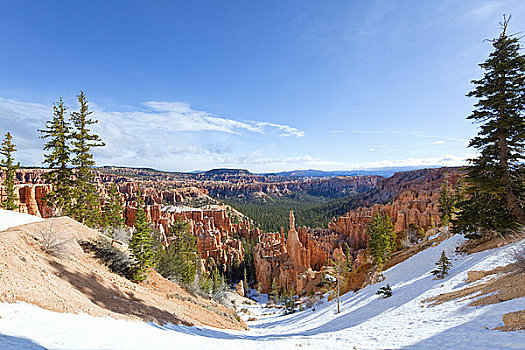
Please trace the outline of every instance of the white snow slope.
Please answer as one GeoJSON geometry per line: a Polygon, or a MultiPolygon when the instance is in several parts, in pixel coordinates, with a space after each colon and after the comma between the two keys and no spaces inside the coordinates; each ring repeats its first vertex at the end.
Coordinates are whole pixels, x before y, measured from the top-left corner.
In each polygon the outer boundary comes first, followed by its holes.
{"type": "Polygon", "coordinates": [[[43,219],[39,217],[27,214],[20,213],[6,210],[0,209],[0,231],[2,231],[12,227],[35,222],[42,221],[43,219]]]}
{"type": "MultiPolygon", "coordinates": [[[[498,304],[475,308],[466,306],[471,300],[463,299],[447,302],[437,306],[429,306],[421,301],[438,294],[463,288],[468,270],[487,270],[507,264],[510,260],[512,248],[518,245],[524,245],[525,241],[469,256],[456,255],[453,249],[464,240],[460,236],[455,236],[443,242],[439,246],[430,248],[385,272],[385,281],[362,289],[357,294],[349,293],[342,298],[342,313],[336,314],[334,301],[320,305],[315,312],[308,310],[285,316],[277,315],[259,315],[259,320],[249,323],[251,331],[233,331],[202,327],[191,327],[171,325],[158,326],[154,324],[93,317],[83,314],[60,314],[44,310],[29,304],[0,304],[0,349],[273,349],[294,349],[298,347],[316,349],[389,349],[525,349],[525,331],[505,332],[490,330],[497,326],[503,325],[501,316],[505,313],[525,309],[525,297],[498,304]],[[434,280],[431,273],[443,249],[451,259],[453,266],[448,277],[443,280],[434,280]],[[392,288],[394,296],[384,299],[374,293],[388,282],[392,288]]],[[[268,309],[251,306],[249,310],[253,313],[268,313],[268,309]]]]}

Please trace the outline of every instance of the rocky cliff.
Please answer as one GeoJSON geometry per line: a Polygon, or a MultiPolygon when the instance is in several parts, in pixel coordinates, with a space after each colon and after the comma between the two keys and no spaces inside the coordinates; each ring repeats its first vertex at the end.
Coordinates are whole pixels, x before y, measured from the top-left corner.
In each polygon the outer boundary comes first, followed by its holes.
{"type": "MultiPolygon", "coordinates": [[[[185,174],[178,176],[160,173],[145,179],[150,170],[137,170],[133,178],[125,174],[98,172],[96,178],[102,201],[111,183],[116,183],[125,205],[124,217],[127,225],[133,227],[136,209],[138,186],[142,187],[144,200],[149,221],[160,230],[165,244],[169,242],[169,226],[179,219],[190,222],[191,231],[198,239],[198,246],[204,259],[212,258],[220,264],[228,265],[235,260],[243,261],[244,250],[240,237],[258,242],[254,254],[257,278],[262,291],[268,291],[274,280],[284,288],[293,288],[300,292],[310,287],[320,276],[320,272],[337,250],[344,251],[357,265],[361,263],[363,251],[368,247],[367,224],[373,214],[379,212],[389,215],[397,232],[405,232],[410,226],[426,229],[439,223],[439,213],[437,203],[441,184],[447,179],[453,185],[459,177],[459,169],[453,168],[420,170],[398,173],[389,178],[365,176],[321,179],[286,180],[269,177],[267,182],[263,182],[263,177],[250,174],[215,174],[211,176],[185,174]],[[358,195],[361,207],[331,221],[327,229],[296,227],[292,213],[287,237],[282,229],[276,233],[263,233],[252,225],[250,220],[226,206],[220,206],[208,193],[239,196],[268,195],[278,195],[297,190],[321,193],[344,193],[356,191],[365,191],[358,195]]],[[[42,168],[17,171],[20,212],[44,217],[49,216],[49,209],[45,205],[42,197],[52,189],[42,181],[42,168]]]]}
{"type": "Polygon", "coordinates": [[[460,175],[458,168],[440,168],[398,173],[389,178],[378,181],[376,190],[363,195],[363,202],[384,201],[391,198],[387,203],[361,207],[333,220],[326,229],[314,229],[303,227],[295,228],[293,213],[290,214],[290,226],[286,242],[283,232],[262,234],[255,251],[256,269],[257,279],[262,290],[268,292],[274,280],[282,288],[291,288],[300,293],[307,292],[312,285],[311,280],[316,279],[328,260],[334,258],[334,251],[341,250],[353,260],[354,266],[361,265],[364,251],[368,246],[367,223],[376,212],[389,215],[397,233],[403,233],[410,227],[427,229],[440,224],[439,210],[437,203],[441,186],[446,179],[452,185],[456,183],[460,175]]]}

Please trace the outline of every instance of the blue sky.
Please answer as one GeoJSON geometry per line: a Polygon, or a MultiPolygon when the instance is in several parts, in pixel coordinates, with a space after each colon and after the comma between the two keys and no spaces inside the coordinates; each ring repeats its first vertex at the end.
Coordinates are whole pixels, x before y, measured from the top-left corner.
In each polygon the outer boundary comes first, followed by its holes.
{"type": "Polygon", "coordinates": [[[144,166],[167,170],[186,171],[224,167],[246,168],[257,172],[302,169],[340,170],[386,166],[427,165],[458,165],[474,153],[465,145],[476,133],[476,127],[465,119],[475,101],[464,97],[471,88],[470,80],[481,77],[482,73],[477,64],[485,60],[492,47],[482,40],[498,36],[502,13],[512,14],[511,32],[525,31],[525,0],[360,1],[302,1],[0,1],[0,134],[10,130],[18,147],[17,158],[23,165],[40,165],[43,158],[37,131],[51,115],[52,104],[61,96],[72,109],[77,109],[75,97],[83,88],[99,122],[96,129],[108,146],[95,151],[97,165],[144,166]]]}

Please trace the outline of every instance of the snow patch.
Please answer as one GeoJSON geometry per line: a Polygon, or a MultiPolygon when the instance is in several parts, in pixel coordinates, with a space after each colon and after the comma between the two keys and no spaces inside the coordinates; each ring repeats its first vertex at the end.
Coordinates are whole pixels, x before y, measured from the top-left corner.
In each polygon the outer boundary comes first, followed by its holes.
{"type": "Polygon", "coordinates": [[[461,237],[453,236],[437,246],[429,248],[384,272],[385,281],[364,288],[357,293],[350,292],[342,296],[342,312],[337,315],[335,300],[318,305],[315,312],[309,309],[290,315],[282,315],[280,309],[268,309],[260,305],[245,306],[258,319],[249,323],[251,331],[237,331],[217,329],[206,327],[190,327],[171,325],[159,326],[155,324],[93,317],[88,315],[60,314],[44,310],[28,304],[0,304],[0,349],[126,349],[171,349],[175,348],[202,349],[288,349],[300,347],[312,349],[370,349],[522,349],[525,342],[525,331],[505,332],[490,330],[502,324],[502,314],[525,309],[525,297],[482,307],[468,307],[469,300],[455,300],[432,306],[422,301],[428,298],[464,287],[468,270],[488,270],[505,265],[512,259],[512,249],[518,245],[523,245],[525,241],[467,256],[455,254],[455,248],[465,240],[461,237]],[[453,265],[447,277],[438,281],[428,272],[434,269],[442,251],[446,252],[453,265]],[[375,295],[376,290],[388,283],[393,288],[393,297],[385,298],[375,295]]]}
{"type": "Polygon", "coordinates": [[[43,221],[43,219],[39,217],[27,214],[6,210],[0,209],[0,231],[3,231],[9,228],[17,226],[36,222],[43,221]]]}

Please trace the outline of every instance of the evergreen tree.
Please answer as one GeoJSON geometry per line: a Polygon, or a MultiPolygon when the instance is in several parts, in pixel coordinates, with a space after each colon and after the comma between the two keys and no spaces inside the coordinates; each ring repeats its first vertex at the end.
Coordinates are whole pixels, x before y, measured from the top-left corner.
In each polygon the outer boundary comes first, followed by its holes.
{"type": "Polygon", "coordinates": [[[73,215],[75,219],[91,227],[95,227],[101,224],[100,197],[97,189],[94,183],[94,176],[92,170],[95,164],[91,149],[94,147],[101,147],[105,145],[98,136],[89,129],[90,125],[96,124],[98,121],[94,120],[89,117],[93,112],[89,110],[88,104],[83,91],[81,91],[78,100],[80,107],[80,111],[71,113],[71,120],[75,128],[72,134],[72,151],[74,155],[72,163],[75,168],[75,176],[74,193],[75,203],[73,209],[73,215]]]}
{"type": "Polygon", "coordinates": [[[217,266],[217,264],[213,269],[211,274],[212,288],[212,294],[216,294],[225,288],[225,285],[224,278],[221,274],[217,266]]]}
{"type": "Polygon", "coordinates": [[[351,264],[349,260],[342,252],[338,251],[335,257],[335,260],[330,260],[330,263],[333,267],[334,271],[336,275],[336,284],[337,306],[337,313],[341,313],[340,304],[340,291],[341,285],[346,279],[346,274],[350,272],[352,268],[351,264]]]}
{"type": "Polygon", "coordinates": [[[387,298],[392,296],[392,290],[388,283],[385,287],[381,287],[376,293],[378,295],[383,295],[383,298],[387,298]]]}
{"type": "Polygon", "coordinates": [[[249,287],[248,283],[247,274],[246,268],[244,269],[243,278],[243,286],[245,295],[247,295],[249,291],[249,287]]]}
{"type": "Polygon", "coordinates": [[[274,303],[276,303],[278,299],[279,290],[277,282],[275,278],[272,281],[271,289],[269,295],[268,294],[269,300],[270,300],[274,303]]]}
{"type": "Polygon", "coordinates": [[[104,219],[104,225],[111,227],[116,228],[124,226],[124,221],[123,214],[124,208],[121,201],[120,195],[117,188],[116,184],[113,182],[110,187],[107,200],[105,204],[103,215],[104,219]]]}
{"type": "Polygon", "coordinates": [[[71,136],[71,129],[70,124],[65,118],[66,107],[61,98],[53,106],[53,115],[52,119],[46,122],[46,128],[38,131],[42,134],[41,138],[47,141],[44,146],[44,151],[50,151],[44,155],[44,162],[51,170],[43,175],[46,182],[52,185],[52,191],[45,195],[45,202],[52,210],[51,216],[71,215],[72,197],[71,179],[72,173],[70,166],[71,151],[68,142],[71,136]]]}
{"type": "Polygon", "coordinates": [[[451,264],[444,251],[442,251],[441,256],[438,262],[436,263],[437,267],[435,270],[431,271],[436,277],[436,279],[443,279],[447,274],[448,276],[448,271],[450,270],[451,264]]]}
{"type": "Polygon", "coordinates": [[[452,215],[454,211],[454,193],[450,191],[450,187],[447,179],[442,185],[440,191],[438,202],[438,206],[440,214],[441,224],[446,225],[451,221],[452,215]]]}
{"type": "Polygon", "coordinates": [[[131,241],[129,246],[134,259],[134,270],[135,268],[133,279],[136,281],[143,281],[147,279],[147,270],[154,265],[154,252],[152,248],[153,240],[151,233],[151,228],[147,220],[147,217],[143,207],[142,195],[139,189],[137,196],[137,210],[135,216],[135,223],[134,221],[135,230],[133,233],[131,241]]]}
{"type": "Polygon", "coordinates": [[[289,290],[285,290],[282,297],[282,302],[284,306],[284,314],[291,314],[296,312],[297,304],[297,297],[293,294],[296,294],[294,292],[289,290]]]}
{"type": "Polygon", "coordinates": [[[196,266],[196,262],[199,257],[197,246],[197,240],[191,231],[189,226],[189,222],[179,220],[169,228],[169,233],[171,241],[167,248],[159,251],[157,259],[157,270],[165,277],[170,278],[185,283],[192,283],[195,279],[197,271],[196,266]]]}
{"type": "Polygon", "coordinates": [[[367,232],[369,236],[369,245],[371,253],[377,265],[381,268],[383,268],[395,247],[396,241],[396,234],[394,230],[394,227],[388,215],[382,215],[379,213],[375,213],[367,226],[367,232]]]}
{"type": "Polygon", "coordinates": [[[6,192],[5,199],[0,198],[0,207],[9,210],[13,210],[19,208],[16,204],[17,196],[16,196],[14,187],[16,170],[20,165],[19,163],[15,164],[13,154],[16,150],[15,146],[12,142],[12,136],[8,131],[5,135],[5,138],[2,143],[2,147],[0,150],[0,154],[5,158],[0,161],[0,166],[4,169],[5,173],[5,179],[3,184],[6,188],[6,192]]]}
{"type": "Polygon", "coordinates": [[[479,134],[471,140],[469,146],[478,150],[480,155],[470,161],[472,165],[467,172],[466,180],[468,199],[460,203],[458,218],[454,222],[454,232],[464,234],[468,237],[475,237],[490,231],[507,232],[521,224],[525,224],[525,187],[524,183],[525,170],[523,162],[525,158],[525,124],[524,120],[525,104],[525,56],[520,53],[519,37],[507,34],[508,19],[504,18],[500,37],[491,40],[494,50],[480,66],[485,72],[482,79],[472,81],[475,87],[467,96],[479,99],[472,114],[466,118],[481,124],[479,134]]]}

